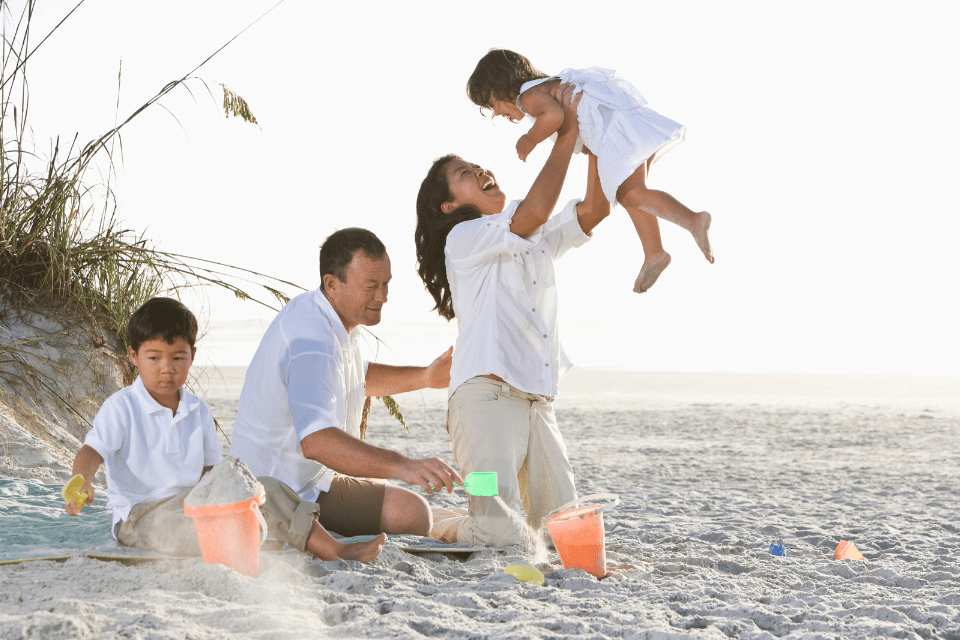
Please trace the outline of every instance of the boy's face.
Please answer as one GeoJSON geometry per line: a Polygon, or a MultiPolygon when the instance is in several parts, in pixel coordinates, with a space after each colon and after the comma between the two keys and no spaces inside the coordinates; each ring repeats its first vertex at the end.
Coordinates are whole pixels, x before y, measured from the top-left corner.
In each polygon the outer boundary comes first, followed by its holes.
{"type": "Polygon", "coordinates": [[[153,398],[160,404],[175,411],[179,403],[179,390],[185,383],[197,349],[193,347],[183,338],[176,338],[171,345],[161,338],[155,338],[142,343],[138,351],[129,348],[130,361],[136,366],[145,387],[153,398]]]}

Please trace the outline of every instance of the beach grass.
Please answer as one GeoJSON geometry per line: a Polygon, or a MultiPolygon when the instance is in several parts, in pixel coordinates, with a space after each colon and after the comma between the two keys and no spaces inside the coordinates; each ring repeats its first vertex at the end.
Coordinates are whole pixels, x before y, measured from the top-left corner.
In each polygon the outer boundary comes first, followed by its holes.
{"type": "MultiPolygon", "coordinates": [[[[36,0],[30,0],[19,16],[11,15],[9,5],[3,4],[2,82],[0,96],[0,297],[6,310],[45,309],[76,326],[115,338],[111,346],[121,356],[126,352],[125,323],[135,309],[148,299],[160,294],[176,296],[183,290],[211,285],[228,290],[237,297],[273,308],[290,299],[281,289],[298,285],[234,266],[164,251],[143,235],[124,227],[118,215],[118,204],[111,183],[115,173],[115,148],[122,147],[121,134],[138,116],[172,90],[197,82],[207,85],[193,71],[169,83],[115,127],[85,144],[79,144],[76,134],[68,143],[53,137],[49,152],[42,154],[28,142],[32,133],[29,123],[30,97],[27,71],[29,60],[72,14],[82,1],[34,46],[31,28],[36,0]]],[[[225,114],[256,124],[256,120],[245,100],[222,85],[225,114]]],[[[18,345],[0,343],[0,352],[11,356],[18,345]]]]}

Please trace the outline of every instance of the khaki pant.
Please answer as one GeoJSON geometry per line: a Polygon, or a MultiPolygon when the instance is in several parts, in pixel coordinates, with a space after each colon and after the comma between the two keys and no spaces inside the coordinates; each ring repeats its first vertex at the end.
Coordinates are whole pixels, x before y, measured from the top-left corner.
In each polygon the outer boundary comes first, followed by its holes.
{"type": "Polygon", "coordinates": [[[542,516],[577,498],[572,467],[549,399],[519,391],[507,384],[484,378],[473,378],[460,386],[450,399],[448,409],[448,428],[457,462],[463,475],[473,472],[498,472],[499,498],[469,496],[469,512],[466,516],[448,512],[443,528],[457,523],[457,542],[500,547],[522,543],[524,539],[524,525],[521,512],[525,512],[527,524],[535,530],[540,528],[542,516]]]}
{"type": "Polygon", "coordinates": [[[159,500],[139,503],[133,506],[127,518],[116,525],[116,537],[121,544],[171,556],[201,556],[201,550],[193,519],[184,514],[184,500],[191,489],[187,488],[172,496],[159,500]]]}

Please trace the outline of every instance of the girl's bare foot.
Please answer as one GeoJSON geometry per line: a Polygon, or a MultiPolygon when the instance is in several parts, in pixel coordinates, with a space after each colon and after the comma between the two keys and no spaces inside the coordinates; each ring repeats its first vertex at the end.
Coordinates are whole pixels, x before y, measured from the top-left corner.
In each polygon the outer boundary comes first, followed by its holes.
{"type": "Polygon", "coordinates": [[[696,214],[696,221],[690,230],[698,246],[701,250],[706,258],[711,264],[715,262],[709,238],[709,230],[712,220],[712,216],[708,212],[704,211],[696,214]]]}
{"type": "Polygon", "coordinates": [[[387,539],[386,533],[381,533],[378,537],[370,541],[345,544],[340,544],[340,548],[337,552],[338,558],[348,560],[355,560],[363,563],[367,563],[379,556],[387,539]]]}
{"type": "Polygon", "coordinates": [[[671,261],[671,255],[665,251],[661,251],[650,255],[646,255],[644,262],[635,283],[633,290],[636,293],[644,293],[655,283],[661,274],[669,265],[671,261]]]}

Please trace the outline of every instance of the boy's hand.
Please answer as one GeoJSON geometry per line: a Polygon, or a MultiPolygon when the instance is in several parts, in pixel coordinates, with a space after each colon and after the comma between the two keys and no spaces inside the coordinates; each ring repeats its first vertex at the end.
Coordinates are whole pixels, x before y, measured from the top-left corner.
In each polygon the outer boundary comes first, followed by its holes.
{"type": "Polygon", "coordinates": [[[523,134],[518,140],[516,144],[516,149],[520,160],[525,162],[528,155],[537,145],[527,134],[523,134]]]}
{"type": "MultiPolygon", "coordinates": [[[[87,494],[87,498],[83,506],[89,505],[93,503],[94,499],[95,490],[89,480],[85,480],[85,481],[79,492],[87,494]]],[[[65,503],[64,509],[69,515],[74,516],[79,515],[75,502],[71,501],[65,503]]]]}

